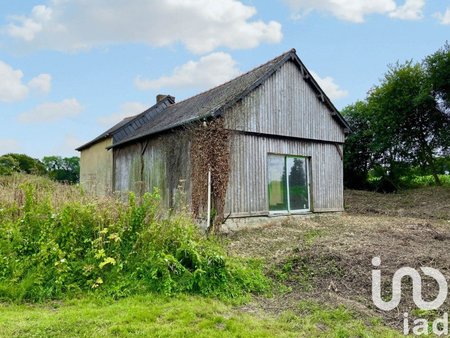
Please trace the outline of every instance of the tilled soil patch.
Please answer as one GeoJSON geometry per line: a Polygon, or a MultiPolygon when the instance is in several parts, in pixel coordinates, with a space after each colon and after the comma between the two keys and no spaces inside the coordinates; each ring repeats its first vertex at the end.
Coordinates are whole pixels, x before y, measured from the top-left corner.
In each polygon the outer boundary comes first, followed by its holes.
{"type": "MultiPolygon", "coordinates": [[[[388,312],[377,309],[372,300],[372,258],[380,256],[383,298],[389,301],[392,290],[392,277],[397,269],[407,266],[418,269],[424,266],[436,268],[450,281],[450,222],[442,219],[430,218],[395,217],[382,215],[346,213],[342,215],[319,216],[302,220],[290,220],[260,229],[239,232],[230,236],[231,241],[229,248],[233,253],[248,257],[257,257],[265,259],[268,272],[280,286],[272,298],[259,297],[251,304],[246,306],[246,310],[251,311],[258,309],[279,313],[288,310],[301,312],[300,301],[311,300],[329,306],[343,305],[357,313],[372,316],[381,316],[385,323],[393,327],[400,328],[403,322],[403,313],[408,312],[411,318],[427,316],[435,317],[444,312],[450,312],[450,305],[448,301],[436,312],[426,313],[418,310],[413,302],[411,280],[405,278],[402,285],[402,300],[398,308],[388,312]]],[[[438,292],[438,285],[433,279],[424,277],[422,281],[422,297],[426,300],[433,300],[438,292]]]]}

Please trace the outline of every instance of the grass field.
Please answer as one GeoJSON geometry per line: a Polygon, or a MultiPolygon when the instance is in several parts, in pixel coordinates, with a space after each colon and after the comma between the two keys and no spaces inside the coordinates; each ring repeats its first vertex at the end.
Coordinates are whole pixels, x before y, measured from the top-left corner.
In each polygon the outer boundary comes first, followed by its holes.
{"type": "MultiPolygon", "coordinates": [[[[370,291],[371,258],[376,254],[382,257],[384,274],[388,279],[396,268],[406,265],[416,267],[426,265],[438,268],[450,281],[449,254],[447,249],[450,245],[450,189],[429,187],[392,195],[380,195],[367,192],[345,191],[346,212],[342,214],[285,219],[261,228],[226,235],[221,239],[230,257],[255,258],[264,261],[265,271],[272,281],[272,289],[254,295],[243,303],[243,299],[220,300],[210,297],[180,293],[169,296],[152,292],[116,299],[99,294],[82,294],[76,297],[30,303],[24,302],[0,302],[0,337],[122,337],[135,336],[158,337],[401,337],[401,311],[411,309],[411,301],[404,301],[394,313],[382,313],[371,304],[370,291]]],[[[433,297],[432,286],[423,290],[426,297],[433,297]]],[[[441,311],[450,310],[447,302],[441,311]]],[[[412,311],[412,316],[423,314],[412,311]]],[[[15,199],[12,193],[8,198],[15,199]]]]}
{"type": "Polygon", "coordinates": [[[216,300],[200,297],[186,296],[164,297],[157,295],[129,297],[118,301],[93,299],[72,300],[63,302],[52,302],[36,305],[10,305],[4,304],[0,306],[0,337],[105,337],[116,336],[120,337],[137,336],[162,337],[395,337],[395,332],[383,327],[377,319],[363,320],[344,307],[328,308],[309,302],[299,302],[297,310],[303,314],[297,314],[293,311],[285,311],[277,316],[263,311],[249,312],[240,307],[225,304],[216,300]]]}

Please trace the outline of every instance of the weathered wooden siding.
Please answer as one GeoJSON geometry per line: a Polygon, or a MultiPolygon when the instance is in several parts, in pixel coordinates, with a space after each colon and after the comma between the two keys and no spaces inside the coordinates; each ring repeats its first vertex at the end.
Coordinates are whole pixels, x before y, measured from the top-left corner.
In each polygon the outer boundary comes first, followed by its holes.
{"type": "Polygon", "coordinates": [[[310,86],[303,78],[294,62],[287,62],[280,69],[249,95],[239,102],[225,114],[228,127],[232,129],[275,135],[281,135],[308,139],[323,140],[344,143],[344,133],[342,128],[332,116],[329,109],[318,98],[316,94],[310,86]]]}
{"type": "Polygon", "coordinates": [[[141,170],[141,151],[142,145],[139,143],[135,143],[122,148],[114,148],[114,190],[119,192],[126,193],[131,191],[138,193],[139,182],[143,181],[140,176],[141,170]]]}
{"type": "MultiPolygon", "coordinates": [[[[329,211],[343,211],[343,165],[342,160],[334,144],[282,139],[274,137],[265,137],[254,135],[237,133],[232,137],[231,146],[231,167],[225,209],[225,213],[237,217],[241,216],[268,215],[268,192],[267,157],[268,153],[304,156],[310,157],[312,211],[318,212],[329,211]]],[[[342,150],[342,145],[338,147],[342,150]]]]}
{"type": "Polygon", "coordinates": [[[172,207],[174,197],[182,180],[182,188],[186,191],[188,199],[186,202],[190,204],[190,145],[187,139],[180,134],[167,134],[115,149],[114,154],[115,178],[115,190],[124,193],[132,191],[137,194],[141,194],[148,191],[153,191],[154,186],[158,188],[160,192],[163,205],[167,208],[172,207]]]}
{"type": "Polygon", "coordinates": [[[341,157],[336,147],[342,148],[345,137],[343,128],[332,116],[329,109],[319,100],[315,92],[303,78],[297,66],[292,62],[287,62],[260,86],[225,113],[227,127],[236,131],[232,137],[231,148],[231,168],[226,203],[226,214],[230,213],[234,216],[264,215],[269,213],[268,200],[267,155],[271,153],[304,156],[310,157],[311,210],[316,212],[327,211],[339,211],[343,209],[343,165],[341,157]]]}
{"type": "MultiPolygon", "coordinates": [[[[234,216],[268,215],[268,197],[267,154],[272,153],[290,155],[306,156],[310,158],[311,209],[316,212],[327,211],[339,211],[343,209],[343,163],[337,146],[341,151],[345,136],[342,126],[333,118],[329,109],[318,98],[315,92],[303,78],[294,62],[287,62],[261,85],[251,93],[225,112],[226,126],[232,130],[230,158],[231,166],[225,208],[226,216],[229,212],[234,216]]],[[[152,190],[155,186],[160,189],[165,207],[170,207],[180,179],[186,179],[185,189],[189,198],[191,194],[191,185],[190,143],[189,138],[180,131],[150,138],[145,141],[122,147],[114,150],[115,179],[115,189],[121,191],[134,191],[138,193],[152,190]]]]}
{"type": "Polygon", "coordinates": [[[103,196],[112,192],[112,170],[113,162],[112,151],[108,151],[106,148],[111,145],[112,141],[111,137],[101,141],[81,151],[80,158],[80,183],[83,188],[90,192],[94,193],[99,196],[103,196]]]}

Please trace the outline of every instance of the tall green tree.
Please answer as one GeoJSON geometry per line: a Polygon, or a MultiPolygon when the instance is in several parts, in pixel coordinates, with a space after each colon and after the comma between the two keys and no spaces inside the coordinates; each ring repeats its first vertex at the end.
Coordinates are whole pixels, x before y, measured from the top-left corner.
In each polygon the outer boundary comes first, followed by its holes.
{"type": "Polygon", "coordinates": [[[79,183],[80,168],[79,157],[73,157],[63,158],[60,156],[48,156],[43,158],[42,162],[43,162],[47,171],[49,177],[57,181],[69,183],[79,183]]]}
{"type": "Polygon", "coordinates": [[[19,162],[14,158],[8,155],[4,155],[0,157],[0,175],[10,175],[14,173],[15,172],[19,172],[20,170],[19,166],[19,162]]]}
{"type": "Polygon", "coordinates": [[[433,92],[438,102],[441,103],[441,108],[446,109],[446,110],[450,109],[450,44],[447,42],[443,47],[433,54],[427,57],[424,61],[424,66],[431,83],[433,92]]]}
{"type": "MultiPolygon", "coordinates": [[[[448,117],[450,116],[450,44],[447,42],[443,47],[433,54],[427,57],[424,62],[424,66],[436,101],[439,109],[448,117]]],[[[450,142],[450,131],[448,130],[442,136],[447,147],[442,149],[443,156],[444,155],[450,156],[449,146],[450,142]]]]}
{"type": "Polygon", "coordinates": [[[370,115],[367,103],[363,101],[357,101],[356,103],[348,106],[341,111],[352,129],[352,133],[348,135],[344,147],[344,183],[346,187],[356,189],[367,188],[367,180],[372,161],[372,155],[371,146],[373,135],[370,125],[369,120],[370,115]]]}
{"type": "Polygon", "coordinates": [[[411,173],[432,174],[437,185],[441,183],[438,175],[447,169],[446,159],[450,154],[450,46],[448,42],[444,47],[426,58],[422,63],[406,62],[402,64],[398,63],[390,67],[378,85],[372,88],[364,101],[358,102],[343,109],[343,113],[354,132],[347,138],[345,148],[344,173],[346,187],[365,188],[369,173],[377,177],[383,190],[395,190],[401,187],[402,177],[411,176],[411,173]]]}
{"type": "Polygon", "coordinates": [[[5,173],[7,170],[9,173],[16,172],[21,172],[29,174],[42,175],[46,173],[45,167],[41,161],[33,158],[24,154],[10,153],[0,157],[5,173]]]}
{"type": "Polygon", "coordinates": [[[399,64],[390,67],[380,85],[373,88],[370,92],[367,100],[370,113],[369,122],[374,135],[372,147],[376,159],[386,170],[387,176],[395,186],[407,166],[418,166],[424,172],[429,171],[434,176],[436,184],[440,184],[436,164],[437,155],[444,149],[448,147],[447,138],[449,125],[449,117],[439,106],[433,93],[431,81],[421,64],[409,61],[403,64],[399,64]]]}

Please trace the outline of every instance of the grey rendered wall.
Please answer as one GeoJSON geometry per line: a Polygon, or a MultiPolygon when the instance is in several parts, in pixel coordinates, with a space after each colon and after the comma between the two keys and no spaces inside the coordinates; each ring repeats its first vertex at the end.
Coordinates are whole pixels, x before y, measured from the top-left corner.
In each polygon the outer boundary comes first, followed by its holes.
{"type": "Polygon", "coordinates": [[[113,157],[112,152],[105,149],[112,144],[111,138],[107,138],[107,139],[99,141],[89,147],[82,150],[80,156],[80,183],[83,188],[90,192],[94,193],[98,196],[104,196],[110,194],[112,190],[113,157]]]}

